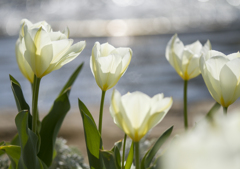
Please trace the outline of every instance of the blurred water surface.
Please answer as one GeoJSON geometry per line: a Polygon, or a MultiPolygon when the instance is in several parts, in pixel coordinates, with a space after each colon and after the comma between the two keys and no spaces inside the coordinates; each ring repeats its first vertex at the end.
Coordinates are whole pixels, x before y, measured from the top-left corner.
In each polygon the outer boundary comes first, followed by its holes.
{"type": "MultiPolygon", "coordinates": [[[[15,101],[10,87],[9,74],[13,76],[19,81],[22,86],[27,101],[31,106],[31,88],[29,82],[23,77],[18,68],[15,57],[15,43],[18,37],[20,19],[26,18],[34,22],[45,20],[51,24],[55,30],[61,30],[67,26],[70,28],[70,35],[75,41],[86,40],[87,45],[80,56],[68,64],[44,77],[41,82],[40,88],[39,103],[40,111],[46,112],[51,106],[54,100],[65,83],[73,71],[80,63],[84,62],[84,67],[74,85],[70,96],[70,100],[73,108],[77,110],[77,99],[79,98],[88,105],[99,105],[101,92],[96,83],[89,66],[89,61],[92,48],[96,40],[101,43],[108,42],[117,47],[122,47],[127,46],[133,49],[133,57],[128,69],[115,88],[119,90],[123,94],[139,90],[151,96],[162,92],[167,96],[172,96],[175,101],[182,101],[183,81],[177,74],[167,61],[165,57],[165,50],[167,43],[174,33],[178,33],[181,40],[186,44],[192,43],[199,39],[201,43],[205,43],[209,38],[213,48],[227,54],[239,51],[240,47],[240,0],[38,0],[0,0],[0,94],[0,109],[5,109],[15,107],[15,101]]],[[[189,102],[194,102],[212,99],[206,88],[201,76],[190,80],[188,94],[189,98],[189,102]]],[[[109,104],[112,89],[106,93],[106,104],[109,104]]]]}
{"type": "MultiPolygon", "coordinates": [[[[68,64],[44,77],[41,82],[39,100],[39,104],[40,110],[47,111],[51,106],[55,98],[56,97],[66,81],[77,66],[82,62],[84,62],[84,66],[72,89],[70,100],[73,108],[77,108],[77,99],[79,98],[88,105],[99,105],[101,92],[94,79],[89,66],[89,61],[92,47],[97,40],[101,43],[108,42],[115,46],[128,46],[132,48],[133,52],[132,60],[128,69],[115,88],[119,90],[123,94],[139,90],[151,96],[163,92],[167,96],[172,96],[175,101],[182,101],[183,81],[177,74],[167,61],[165,57],[165,48],[172,34],[167,34],[165,35],[140,36],[136,37],[110,37],[74,38],[75,42],[82,40],[86,40],[87,46],[80,55],[73,61],[68,64]]],[[[16,62],[14,48],[17,37],[0,37],[0,71],[1,69],[0,78],[0,108],[6,108],[15,106],[14,98],[11,89],[9,79],[9,73],[19,81],[22,86],[27,101],[31,106],[31,90],[29,82],[25,79],[19,70],[16,62]]],[[[184,44],[189,44],[199,39],[201,43],[205,43],[208,39],[211,41],[213,49],[221,51],[226,54],[237,52],[240,48],[240,30],[238,31],[224,31],[208,33],[191,33],[179,34],[179,38],[183,41],[184,44]]],[[[200,74],[197,78],[190,80],[188,94],[189,98],[189,102],[194,102],[212,99],[211,98],[200,74]]],[[[106,93],[106,104],[109,104],[112,88],[106,93]]]]}

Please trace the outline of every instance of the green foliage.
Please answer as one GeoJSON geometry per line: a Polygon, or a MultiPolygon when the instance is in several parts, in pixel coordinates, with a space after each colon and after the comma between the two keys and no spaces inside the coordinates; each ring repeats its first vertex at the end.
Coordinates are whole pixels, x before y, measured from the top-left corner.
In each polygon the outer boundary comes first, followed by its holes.
{"type": "MultiPolygon", "coordinates": [[[[32,125],[32,117],[30,113],[30,109],[28,104],[26,102],[19,82],[10,75],[11,86],[18,110],[19,113],[16,118],[16,124],[18,129],[18,133],[11,142],[12,145],[20,145],[22,150],[24,149],[21,154],[21,158],[19,164],[19,168],[26,168],[31,169],[35,167],[41,167],[46,168],[45,164],[50,167],[53,159],[54,146],[58,132],[59,132],[61,125],[66,115],[70,108],[70,103],[68,97],[72,86],[83,66],[83,62],[74,72],[69,79],[59,94],[52,107],[49,113],[44,118],[42,122],[38,121],[38,128],[39,134],[35,134],[31,131],[32,125]],[[27,116],[22,114],[27,112],[27,116]],[[28,124],[25,124],[26,120],[27,119],[28,124]],[[44,162],[43,164],[41,161],[42,159],[44,162]],[[30,158],[27,160],[25,159],[30,158]]],[[[12,165],[11,168],[17,168],[12,165]]],[[[0,152],[0,154],[4,152],[0,152]]]]}
{"type": "Polygon", "coordinates": [[[3,152],[7,154],[11,162],[12,166],[12,167],[17,168],[18,166],[18,162],[20,158],[21,152],[21,148],[19,146],[11,145],[6,145],[3,143],[1,144],[0,145],[0,152],[3,152]]]}
{"type": "Polygon", "coordinates": [[[70,89],[68,89],[60,96],[56,99],[52,108],[50,112],[46,115],[42,121],[42,127],[40,133],[41,141],[41,145],[40,150],[38,154],[38,157],[43,160],[46,164],[48,166],[50,166],[52,162],[53,153],[54,149],[54,145],[56,140],[57,135],[60,129],[62,123],[66,115],[70,108],[70,103],[68,97],[68,95],[70,91],[70,89]]]}
{"type": "Polygon", "coordinates": [[[38,147],[37,148],[38,140],[38,136],[29,129],[28,124],[28,111],[25,111],[23,110],[16,116],[15,121],[17,127],[21,149],[21,154],[20,159],[18,163],[18,169],[47,169],[47,166],[37,157],[37,153],[38,147]]]}
{"type": "Polygon", "coordinates": [[[160,148],[163,144],[168,138],[171,134],[173,129],[173,126],[172,126],[161,135],[151,149],[147,150],[149,151],[147,152],[142,160],[141,165],[141,169],[144,169],[149,168],[154,157],[160,148]]]}
{"type": "Polygon", "coordinates": [[[213,117],[216,112],[220,109],[221,106],[217,101],[209,111],[206,116],[207,119],[211,121],[213,120],[213,117]]]}
{"type": "Polygon", "coordinates": [[[88,156],[89,164],[91,169],[103,169],[104,165],[103,164],[102,157],[99,151],[102,147],[102,141],[101,137],[94,120],[91,114],[87,108],[81,100],[78,101],[80,111],[82,118],[84,130],[86,145],[88,156]]]}
{"type": "Polygon", "coordinates": [[[134,153],[134,146],[133,142],[132,142],[128,156],[126,161],[125,168],[126,169],[130,169],[132,165],[133,161],[134,153]]]}
{"type": "MultiPolygon", "coordinates": [[[[14,96],[18,111],[19,112],[23,110],[27,110],[29,114],[28,123],[29,123],[28,125],[31,130],[32,126],[32,117],[30,113],[30,109],[29,106],[25,100],[21,87],[21,85],[19,83],[13,76],[9,75],[11,84],[12,91],[14,96]]],[[[19,138],[14,138],[17,139],[19,138]]]]}
{"type": "Polygon", "coordinates": [[[41,146],[38,155],[39,158],[44,161],[47,166],[50,166],[52,162],[53,158],[54,146],[56,139],[57,136],[63,121],[66,115],[70,108],[69,96],[71,88],[71,87],[75,81],[83,66],[83,62],[73,73],[69,79],[64,86],[56,100],[55,100],[53,105],[50,111],[44,118],[42,121],[42,125],[40,133],[41,141],[41,146]]]}

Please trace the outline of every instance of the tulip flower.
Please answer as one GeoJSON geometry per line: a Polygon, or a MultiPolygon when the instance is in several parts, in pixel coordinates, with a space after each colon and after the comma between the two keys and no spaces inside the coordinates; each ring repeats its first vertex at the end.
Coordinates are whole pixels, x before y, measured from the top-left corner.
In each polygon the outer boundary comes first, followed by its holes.
{"type": "Polygon", "coordinates": [[[180,40],[177,35],[176,33],[170,40],[166,48],[166,57],[169,62],[179,75],[184,81],[184,125],[186,130],[188,127],[187,106],[187,86],[188,80],[192,79],[200,74],[199,64],[199,60],[201,55],[206,55],[206,54],[210,49],[211,51],[211,45],[209,41],[206,42],[204,46],[198,41],[195,42],[191,44],[184,46],[184,44],[180,40]]]}
{"type": "MultiPolygon", "coordinates": [[[[151,129],[161,122],[165,116],[172,105],[172,98],[169,97],[165,98],[163,94],[158,94],[151,98],[145,94],[137,91],[138,92],[128,93],[122,96],[117,90],[114,90],[111,98],[110,113],[114,120],[114,123],[128,135],[132,139],[134,143],[138,143],[143,136],[151,129]]],[[[135,163],[138,165],[138,162],[135,163]]]]}
{"type": "Polygon", "coordinates": [[[34,24],[27,20],[23,19],[19,38],[17,42],[17,50],[21,51],[21,55],[24,55],[25,59],[21,62],[19,62],[20,66],[26,60],[35,75],[39,78],[41,78],[49,73],[62,67],[62,66],[76,58],[82,51],[85,47],[86,44],[84,40],[73,45],[72,46],[73,40],[68,38],[68,31],[63,32],[63,33],[59,31],[57,32],[52,31],[51,26],[46,23],[45,21],[34,24]]]}
{"type": "Polygon", "coordinates": [[[184,46],[184,44],[180,40],[177,35],[178,34],[175,34],[168,43],[166,50],[166,57],[169,62],[183,80],[188,80],[193,78],[199,75],[200,73],[199,64],[199,60],[201,55],[205,55],[210,49],[211,51],[211,45],[209,41],[206,42],[204,46],[198,41],[195,42],[191,44],[184,46]]]}
{"type": "Polygon", "coordinates": [[[100,106],[99,129],[100,134],[101,134],[102,126],[103,106],[104,104],[105,92],[109,89],[116,85],[116,84],[122,76],[126,71],[130,63],[132,55],[132,50],[129,48],[115,48],[111,45],[107,43],[101,44],[101,46],[99,42],[96,42],[92,50],[92,54],[90,58],[90,66],[92,73],[95,78],[96,82],[101,89],[102,89],[102,94],[100,106]]]}
{"type": "Polygon", "coordinates": [[[202,75],[202,76],[209,91],[212,97],[220,104],[221,104],[224,109],[225,113],[227,110],[228,106],[235,102],[240,96],[240,85],[239,81],[240,77],[240,56],[239,52],[228,55],[227,56],[222,53],[217,51],[212,50],[208,52],[206,56],[202,56],[200,60],[200,67],[202,75]]]}
{"type": "Polygon", "coordinates": [[[69,34],[69,30],[67,29],[63,32],[54,32],[51,27],[47,22],[43,21],[34,24],[26,19],[21,20],[21,28],[19,33],[19,37],[16,43],[16,55],[18,64],[21,71],[26,78],[31,82],[33,87],[32,108],[32,129],[34,133],[37,133],[37,129],[38,113],[37,109],[39,88],[41,78],[49,73],[62,67],[62,66],[76,58],[82,51],[85,47],[86,43],[82,41],[72,45],[73,41],[72,39],[68,39],[69,34]]]}
{"type": "Polygon", "coordinates": [[[92,50],[92,55],[90,59],[90,64],[91,70],[99,87],[104,91],[106,91],[116,85],[116,84],[121,77],[125,72],[127,70],[128,66],[130,63],[132,55],[132,50],[129,48],[115,48],[111,45],[107,43],[102,44],[101,46],[99,42],[96,42],[92,50]]]}

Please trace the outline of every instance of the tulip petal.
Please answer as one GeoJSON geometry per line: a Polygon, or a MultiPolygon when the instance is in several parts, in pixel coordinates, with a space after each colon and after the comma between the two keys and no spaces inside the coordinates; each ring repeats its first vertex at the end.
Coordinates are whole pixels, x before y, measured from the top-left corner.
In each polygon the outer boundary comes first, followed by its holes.
{"type": "Polygon", "coordinates": [[[121,72],[123,75],[126,71],[130,63],[132,56],[132,50],[129,48],[118,48],[114,50],[110,53],[113,54],[117,55],[122,58],[122,68],[121,72]]]}
{"type": "Polygon", "coordinates": [[[232,53],[234,54],[227,55],[227,59],[228,57],[231,61],[232,60],[236,58],[240,58],[240,53],[238,52],[236,53],[232,53]]]}
{"type": "Polygon", "coordinates": [[[103,43],[105,44],[101,44],[100,49],[100,54],[102,57],[107,56],[115,49],[113,46],[107,43],[103,43]]]}
{"type": "Polygon", "coordinates": [[[36,59],[36,71],[35,73],[37,77],[43,77],[44,75],[44,73],[48,68],[52,60],[53,53],[53,49],[51,44],[44,46],[41,51],[41,55],[39,57],[37,54],[36,59]]]}
{"type": "Polygon", "coordinates": [[[172,98],[164,98],[160,99],[158,95],[157,95],[153,97],[152,100],[151,116],[148,121],[148,130],[150,130],[163,120],[163,119],[171,107],[173,102],[172,98]]]}
{"type": "Polygon", "coordinates": [[[182,65],[181,59],[184,48],[184,46],[183,44],[177,36],[176,34],[175,34],[168,43],[166,50],[166,58],[172,66],[181,77],[183,76],[182,65]]]}
{"type": "Polygon", "coordinates": [[[51,63],[47,70],[44,72],[44,76],[55,70],[58,70],[59,69],[64,65],[70,62],[76,58],[82,51],[85,47],[86,45],[85,41],[81,41],[71,46],[67,52],[62,57],[57,63],[51,63]]]}
{"type": "Polygon", "coordinates": [[[193,43],[185,46],[185,49],[191,51],[191,53],[197,54],[201,54],[200,53],[202,49],[202,44],[198,41],[197,41],[193,43]]]}
{"type": "Polygon", "coordinates": [[[144,120],[148,112],[149,114],[150,112],[151,101],[150,97],[143,93],[139,92],[134,92],[134,93],[123,95],[121,101],[122,99],[122,103],[128,117],[132,124],[133,128],[135,128],[136,129],[140,127],[144,120]]]}
{"type": "Polygon", "coordinates": [[[68,36],[65,36],[67,35],[59,31],[57,32],[51,32],[50,31],[49,36],[51,40],[52,41],[56,41],[64,39],[68,39],[68,36]]]}
{"type": "Polygon", "coordinates": [[[26,51],[25,45],[23,41],[23,40],[18,39],[16,43],[15,51],[16,53],[16,59],[20,70],[25,77],[26,78],[31,82],[29,83],[33,83],[34,78],[34,74],[31,68],[26,60],[25,61],[24,55],[25,49],[26,51]]]}
{"type": "Polygon", "coordinates": [[[60,40],[51,42],[53,47],[53,58],[51,63],[55,63],[57,62],[63,57],[70,47],[72,45],[73,41],[72,39],[62,39],[64,40],[60,40]]]}
{"type": "Polygon", "coordinates": [[[124,107],[122,105],[121,99],[121,95],[117,90],[113,90],[111,101],[110,111],[112,118],[113,116],[114,122],[119,128],[121,128],[126,134],[130,135],[133,135],[134,131],[132,125],[127,116],[124,107]]]}
{"type": "Polygon", "coordinates": [[[238,94],[237,92],[237,88],[239,83],[240,77],[240,66],[239,68],[240,62],[240,58],[238,58],[228,62],[222,69],[220,73],[220,79],[222,95],[221,100],[221,104],[225,107],[227,107],[234,102],[240,96],[238,91],[238,94]]]}
{"type": "Polygon", "coordinates": [[[49,37],[47,32],[40,27],[36,33],[35,32],[36,31],[34,29],[29,31],[32,32],[32,36],[34,36],[34,43],[36,47],[37,51],[36,49],[36,55],[40,55],[41,49],[45,46],[51,43],[51,41],[49,37]],[[33,34],[35,33],[35,35],[33,34]]]}

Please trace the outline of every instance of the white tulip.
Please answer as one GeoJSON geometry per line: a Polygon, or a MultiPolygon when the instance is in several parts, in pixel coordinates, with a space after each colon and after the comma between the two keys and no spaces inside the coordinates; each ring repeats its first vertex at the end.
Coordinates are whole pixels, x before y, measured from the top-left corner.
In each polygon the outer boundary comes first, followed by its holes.
{"type": "Polygon", "coordinates": [[[226,116],[222,114],[218,114],[213,118],[215,122],[211,123],[206,120],[200,122],[191,130],[187,132],[182,134],[174,139],[169,146],[170,147],[166,150],[161,158],[160,165],[161,163],[161,169],[240,169],[240,137],[239,133],[240,123],[240,112],[234,112],[236,113],[231,113],[226,116]]]}
{"type": "Polygon", "coordinates": [[[114,90],[112,94],[110,109],[111,116],[113,117],[115,124],[125,132],[134,142],[138,142],[147,132],[159,123],[160,123],[165,116],[172,105],[172,98],[169,97],[165,98],[163,94],[158,94],[151,98],[145,94],[140,92],[128,93],[122,96],[117,90],[114,90]]]}
{"type": "Polygon", "coordinates": [[[201,55],[205,55],[211,48],[211,44],[208,40],[203,47],[199,41],[197,41],[191,44],[184,46],[184,44],[180,40],[177,35],[178,34],[175,34],[168,43],[167,47],[166,48],[166,57],[169,62],[183,80],[188,80],[193,78],[199,75],[200,74],[199,65],[199,60],[201,55]]]}
{"type": "Polygon", "coordinates": [[[104,91],[106,91],[116,85],[116,84],[127,69],[130,63],[132,55],[132,50],[129,48],[115,48],[111,45],[107,43],[101,44],[101,46],[99,42],[96,42],[92,50],[92,54],[90,60],[90,67],[92,72],[99,87],[104,91]]]}
{"type": "Polygon", "coordinates": [[[206,56],[202,56],[200,60],[200,65],[202,76],[209,91],[213,98],[220,104],[224,107],[226,107],[226,108],[237,100],[240,96],[240,55],[239,53],[235,53],[228,55],[227,56],[222,53],[217,51],[212,50],[208,52],[206,56]]]}
{"type": "MultiPolygon", "coordinates": [[[[68,38],[69,32],[67,28],[64,32],[56,32],[52,31],[51,26],[44,21],[33,24],[29,20],[23,19],[21,29],[19,35],[19,39],[17,40],[16,47],[17,58],[20,69],[23,72],[20,67],[25,67],[27,73],[31,69],[35,75],[39,78],[41,78],[49,73],[62,67],[62,66],[76,58],[82,51],[85,47],[86,44],[84,40],[73,45],[72,46],[73,40],[68,38]]],[[[25,78],[27,76],[24,72],[25,78]]]]}

